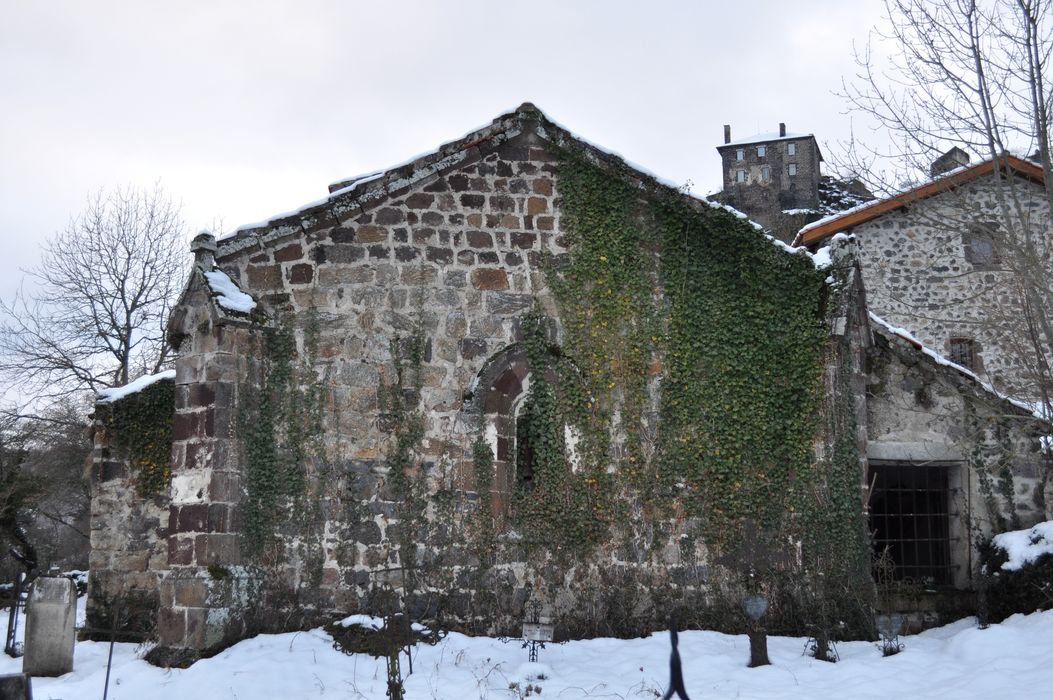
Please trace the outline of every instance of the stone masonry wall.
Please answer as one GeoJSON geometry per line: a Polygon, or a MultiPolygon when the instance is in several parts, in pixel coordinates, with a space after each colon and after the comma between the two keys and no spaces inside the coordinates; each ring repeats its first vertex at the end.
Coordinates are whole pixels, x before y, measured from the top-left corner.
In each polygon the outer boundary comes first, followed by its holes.
{"type": "MultiPolygon", "coordinates": [[[[119,606],[118,629],[143,634],[152,634],[159,603],[159,582],[167,563],[167,541],[169,514],[166,496],[140,497],[127,462],[113,452],[103,418],[109,406],[98,404],[93,429],[93,453],[91,471],[90,572],[88,598],[88,625],[97,630],[109,630],[114,623],[114,605],[119,606]]],[[[108,634],[95,631],[88,634],[108,639],[108,634]]]]}
{"type": "Polygon", "coordinates": [[[469,630],[515,633],[529,601],[536,601],[571,634],[615,633],[613,606],[625,607],[629,618],[668,608],[669,602],[698,607],[710,588],[710,568],[704,543],[680,538],[692,526],[682,518],[656,524],[650,540],[628,548],[612,542],[573,564],[553,562],[545,552],[526,553],[507,518],[515,485],[513,462],[516,414],[530,382],[519,323],[534,306],[556,321],[554,343],[559,341],[558,309],[544,279],[543,264],[568,254],[560,219],[559,185],[552,146],[529,127],[516,135],[480,141],[464,150],[435,156],[456,165],[394,187],[403,171],[389,172],[387,191],[360,207],[335,196],[328,204],[220,240],[214,263],[258,301],[267,321],[221,317],[203,285],[187,296],[179,326],[184,334],[177,362],[177,398],[167,574],[161,588],[160,640],[165,647],[216,648],[249,632],[292,628],[340,613],[385,610],[387,590],[399,590],[414,615],[441,610],[450,623],[469,630]],[[324,387],[321,434],[310,455],[304,493],[274,527],[281,548],[250,556],[244,551],[247,492],[243,419],[248,396],[258,388],[264,327],[291,329],[300,357],[316,353],[307,377],[324,387]],[[430,497],[421,518],[411,515],[396,492],[388,462],[397,440],[389,393],[406,367],[408,339],[422,335],[420,389],[402,392],[424,421],[418,463],[408,470],[430,497]],[[495,514],[497,541],[492,566],[480,567],[476,548],[479,503],[488,498],[495,514]],[[497,463],[490,494],[477,494],[471,448],[478,434],[485,438],[497,463]],[[316,348],[308,328],[317,325],[316,348]]]}
{"type": "Polygon", "coordinates": [[[867,458],[871,461],[944,466],[948,471],[950,511],[959,515],[950,519],[951,556],[956,587],[970,587],[974,572],[973,527],[988,535],[1007,527],[1028,527],[1049,517],[1046,506],[1053,493],[1042,476],[1045,466],[1034,435],[1041,426],[1026,412],[982,389],[975,380],[961,374],[955,369],[934,364],[909,342],[879,329],[874,350],[870,353],[867,370],[867,458]]]}
{"type": "MultiPolygon", "coordinates": [[[[1019,297],[1010,286],[1011,273],[1003,271],[1008,259],[990,267],[967,261],[964,235],[972,221],[996,221],[1000,219],[994,182],[975,182],[957,191],[946,192],[861,224],[853,231],[857,236],[870,309],[892,324],[909,329],[924,344],[949,357],[951,337],[974,338],[979,354],[975,372],[1001,389],[1027,399],[1026,386],[1033,385],[1020,353],[1013,351],[1013,341],[1025,336],[1020,324],[1019,297]]],[[[1036,235],[1048,235],[1049,211],[1038,187],[1017,181],[1013,190],[1018,196],[1036,235]]],[[[1044,261],[1053,276],[1053,262],[1044,261]]]]}

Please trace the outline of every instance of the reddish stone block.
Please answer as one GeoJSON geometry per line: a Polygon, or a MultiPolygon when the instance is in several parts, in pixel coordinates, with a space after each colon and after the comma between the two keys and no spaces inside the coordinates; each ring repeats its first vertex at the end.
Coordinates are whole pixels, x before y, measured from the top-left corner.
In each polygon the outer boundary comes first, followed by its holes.
{"type": "Polygon", "coordinates": [[[170,535],[168,538],[168,562],[170,566],[183,566],[192,565],[194,558],[195,543],[193,538],[184,536],[170,535]]]}
{"type": "Polygon", "coordinates": [[[548,201],[542,197],[530,197],[527,202],[527,214],[534,216],[544,213],[548,211],[548,201]]]}
{"type": "Polygon", "coordinates": [[[161,646],[180,647],[185,646],[186,634],[186,617],[185,610],[181,609],[176,610],[168,607],[163,607],[159,610],[157,628],[158,639],[161,646]]]}
{"type": "Polygon", "coordinates": [[[207,531],[211,533],[225,533],[230,532],[229,527],[229,517],[230,507],[225,504],[212,504],[208,506],[208,514],[207,531]]]}
{"type": "Polygon", "coordinates": [[[199,579],[180,579],[173,582],[173,592],[175,605],[182,607],[204,607],[208,593],[205,581],[199,579]]]}
{"type": "Polygon", "coordinates": [[[514,229],[522,227],[520,217],[513,214],[504,214],[500,220],[500,226],[504,228],[514,229]]]}
{"type": "Polygon", "coordinates": [[[247,268],[248,286],[253,290],[281,288],[282,282],[281,267],[278,265],[257,266],[251,265],[247,268]]]}
{"type": "Polygon", "coordinates": [[[186,646],[196,649],[203,649],[205,645],[205,639],[207,612],[205,608],[196,607],[186,609],[186,646]]]}
{"type": "Polygon", "coordinates": [[[553,193],[553,184],[551,179],[541,177],[543,178],[536,178],[532,183],[533,191],[538,194],[547,196],[551,196],[553,193]]]}
{"type": "Polygon", "coordinates": [[[489,248],[493,247],[493,239],[491,234],[487,232],[475,230],[471,230],[466,233],[466,238],[468,246],[475,248],[489,248]]]}
{"type": "Polygon", "coordinates": [[[412,209],[427,209],[431,207],[435,200],[435,195],[420,192],[410,195],[406,200],[406,206],[412,209]]]}
{"type": "Polygon", "coordinates": [[[209,485],[209,499],[214,502],[232,503],[240,500],[241,494],[240,481],[240,477],[237,473],[214,472],[209,485]]]}
{"type": "Polygon", "coordinates": [[[535,224],[538,229],[544,231],[552,231],[554,228],[554,218],[550,216],[540,216],[535,219],[535,224]]]}
{"type": "Polygon", "coordinates": [[[308,263],[294,264],[289,271],[289,281],[293,284],[303,284],[310,283],[314,277],[314,266],[308,263]]]}
{"type": "Polygon", "coordinates": [[[304,254],[303,248],[298,242],[278,249],[274,253],[274,260],[277,262],[287,262],[301,259],[304,254]]]}
{"type": "Polygon", "coordinates": [[[477,289],[484,290],[506,290],[509,286],[507,274],[505,270],[498,268],[478,268],[472,271],[471,276],[473,286],[477,289]]]}
{"type": "Polygon", "coordinates": [[[385,226],[369,225],[363,225],[358,228],[355,236],[356,242],[363,243],[375,243],[386,242],[388,239],[388,230],[385,226]]]}
{"type": "Polygon", "coordinates": [[[510,235],[510,239],[511,245],[523,249],[528,249],[534,247],[537,238],[536,234],[528,232],[512,232],[510,235]]]}
{"type": "Polygon", "coordinates": [[[196,383],[188,386],[188,404],[192,407],[202,407],[209,406],[214,403],[216,398],[215,385],[211,383],[196,383]]]}
{"type": "Polygon", "coordinates": [[[199,503],[179,506],[172,506],[170,513],[170,522],[175,524],[171,526],[174,533],[202,532],[206,530],[209,516],[209,504],[199,503]]]}

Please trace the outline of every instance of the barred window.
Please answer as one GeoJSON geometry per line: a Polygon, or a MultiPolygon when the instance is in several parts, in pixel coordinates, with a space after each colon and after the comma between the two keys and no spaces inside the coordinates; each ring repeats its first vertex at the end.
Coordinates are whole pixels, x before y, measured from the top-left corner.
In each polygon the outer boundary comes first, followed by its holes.
{"type": "Polygon", "coordinates": [[[949,342],[949,353],[951,361],[970,370],[976,370],[976,352],[975,341],[969,338],[961,337],[952,337],[949,342]]]}

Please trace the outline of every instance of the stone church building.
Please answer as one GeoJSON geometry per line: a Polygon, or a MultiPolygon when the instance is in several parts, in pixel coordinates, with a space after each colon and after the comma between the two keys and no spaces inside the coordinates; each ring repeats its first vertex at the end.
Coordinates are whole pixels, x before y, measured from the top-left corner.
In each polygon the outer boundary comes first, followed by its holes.
{"type": "Polygon", "coordinates": [[[352,612],[388,613],[395,608],[463,631],[513,634],[535,604],[562,635],[637,634],[660,627],[673,612],[688,624],[729,627],[740,590],[757,584],[776,598],[777,580],[840,581],[866,605],[872,536],[889,547],[904,578],[967,588],[975,567],[969,527],[1041,520],[1047,502],[1032,416],[908,335],[870,319],[854,240],[839,235],[814,254],[778,243],[734,210],[689,196],[577,137],[527,103],[484,127],[399,167],[332,185],[326,199],[217,241],[205,233],[193,241],[194,267],[171,321],[168,341],[178,350],[175,375],[96,407],[89,617],[103,625],[121,605],[123,627],[152,630],[163,648],[208,654],[254,632],[297,629],[352,612]],[[136,420],[160,406],[167,419],[136,420]],[[150,459],[160,444],[171,461],[150,459]]]}

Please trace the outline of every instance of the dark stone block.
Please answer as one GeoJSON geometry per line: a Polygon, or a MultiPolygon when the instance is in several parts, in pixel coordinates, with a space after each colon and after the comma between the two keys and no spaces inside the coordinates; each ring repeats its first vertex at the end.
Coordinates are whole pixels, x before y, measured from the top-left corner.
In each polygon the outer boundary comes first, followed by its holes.
{"type": "Polygon", "coordinates": [[[334,243],[350,243],[355,242],[356,235],[354,229],[341,227],[331,230],[329,236],[334,243]]]}
{"type": "Polygon", "coordinates": [[[12,674],[0,676],[0,700],[32,700],[32,688],[31,679],[28,674],[12,674]]]}
{"type": "Polygon", "coordinates": [[[370,259],[389,259],[391,256],[391,249],[383,245],[372,245],[367,248],[370,259]]]}
{"type": "Polygon", "coordinates": [[[415,260],[419,255],[420,251],[416,248],[409,246],[399,246],[395,248],[395,259],[401,262],[409,262],[415,260]]]}
{"type": "Polygon", "coordinates": [[[528,232],[512,232],[510,235],[510,240],[512,245],[519,248],[526,249],[534,247],[538,236],[534,233],[528,232]]]}
{"type": "Polygon", "coordinates": [[[170,527],[174,533],[187,532],[201,532],[206,531],[209,518],[209,504],[199,503],[180,506],[172,506],[170,517],[170,527]],[[174,521],[175,526],[171,525],[174,521]]]}
{"type": "Polygon", "coordinates": [[[482,207],[485,202],[485,198],[483,195],[475,194],[462,194],[460,198],[460,202],[463,207],[478,209],[482,207]]]}
{"type": "Polygon", "coordinates": [[[435,199],[434,195],[425,193],[415,193],[406,198],[406,206],[412,209],[426,209],[431,207],[435,199]]]}
{"type": "Polygon", "coordinates": [[[517,253],[512,252],[505,254],[505,264],[509,266],[517,266],[523,264],[523,259],[521,255],[517,253]]]}
{"type": "Polygon", "coordinates": [[[375,218],[376,224],[387,225],[401,223],[405,220],[405,213],[399,209],[389,207],[380,209],[376,214],[375,218]]]}
{"type": "Polygon", "coordinates": [[[304,256],[303,247],[298,243],[294,243],[278,249],[274,251],[274,258],[275,262],[287,262],[300,259],[304,256]]]}
{"type": "Polygon", "coordinates": [[[363,246],[342,244],[344,245],[336,245],[326,248],[326,254],[329,260],[334,263],[351,263],[364,259],[366,252],[363,246]]]}
{"type": "Polygon", "coordinates": [[[462,250],[457,253],[457,262],[462,265],[471,266],[475,264],[475,255],[472,251],[462,250]]]}
{"type": "Polygon", "coordinates": [[[482,231],[473,230],[466,232],[466,236],[467,244],[473,248],[489,248],[493,247],[493,239],[490,233],[482,231]]]}
{"type": "Polygon", "coordinates": [[[442,213],[431,211],[427,211],[422,214],[421,219],[422,223],[428,226],[441,226],[445,224],[445,218],[442,213]]]}
{"type": "Polygon", "coordinates": [[[355,541],[366,545],[379,544],[382,538],[382,534],[379,526],[374,521],[365,521],[355,525],[352,532],[352,536],[355,541]]]}
{"type": "Polygon", "coordinates": [[[306,263],[292,265],[289,271],[289,281],[293,284],[306,284],[311,282],[314,277],[314,265],[306,263]]]}
{"type": "Polygon", "coordinates": [[[454,254],[451,249],[444,248],[428,247],[427,250],[426,256],[429,261],[441,264],[449,264],[453,262],[454,254]]]}
{"type": "MultiPolygon", "coordinates": [[[[478,258],[479,264],[496,264],[500,261],[497,252],[487,251],[479,253],[478,258]]],[[[504,287],[507,288],[507,280],[504,287]]]]}
{"type": "Polygon", "coordinates": [[[490,195],[490,207],[492,211],[499,212],[515,212],[516,201],[513,197],[505,195],[490,195]]]}

